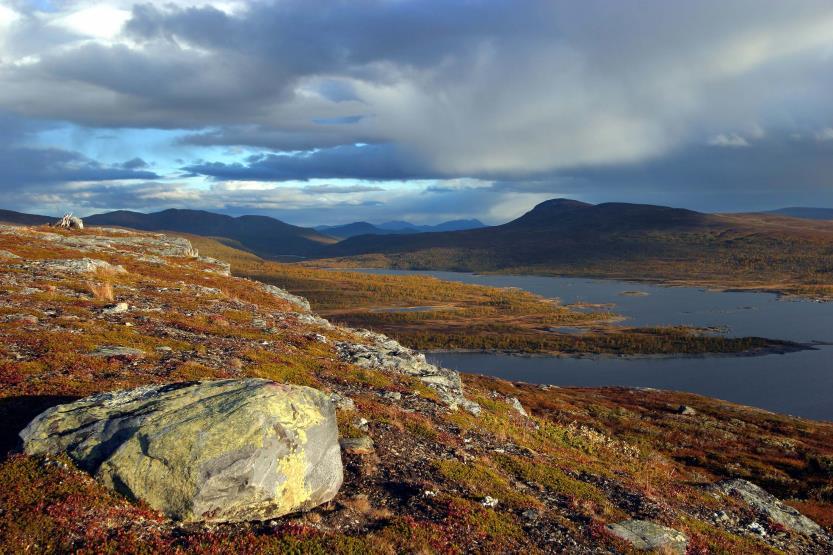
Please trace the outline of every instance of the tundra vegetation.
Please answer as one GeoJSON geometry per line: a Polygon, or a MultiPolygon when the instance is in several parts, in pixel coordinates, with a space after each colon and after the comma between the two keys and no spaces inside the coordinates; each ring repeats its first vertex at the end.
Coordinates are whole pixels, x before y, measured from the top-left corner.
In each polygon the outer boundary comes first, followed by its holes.
{"type": "Polygon", "coordinates": [[[406,275],[384,275],[344,271],[334,271],[302,265],[267,261],[209,238],[187,236],[201,251],[230,263],[234,274],[278,286],[308,299],[315,311],[334,322],[376,330],[396,338],[408,347],[425,350],[496,350],[525,353],[545,353],[567,355],[649,355],[750,353],[798,349],[799,345],[759,337],[730,338],[684,326],[636,327],[615,324],[622,318],[604,308],[587,311],[517,289],[491,287],[440,280],[430,276],[406,275]],[[565,327],[580,329],[580,334],[560,332],[565,327]]]}
{"type": "MultiPolygon", "coordinates": [[[[689,553],[829,553],[830,543],[823,535],[810,536],[784,526],[738,498],[722,494],[711,485],[724,479],[742,478],[759,485],[819,523],[828,535],[833,529],[833,424],[799,419],[690,394],[617,388],[555,388],[463,375],[465,395],[480,405],[480,414],[450,409],[430,386],[411,376],[342,361],[336,347],[342,341],[360,341],[355,331],[326,323],[250,280],[226,275],[224,265],[205,258],[167,254],[114,239],[146,235],[99,229],[71,230],[0,227],[0,354],[0,552],[19,553],[238,553],[559,552],[592,553],[628,552],[633,548],[610,531],[609,525],[636,518],[670,527],[687,536],[689,553]],[[31,456],[15,453],[18,431],[45,408],[97,392],[150,384],[246,376],[315,387],[336,396],[342,438],[372,438],[372,448],[344,454],[344,484],[335,500],[306,512],[264,522],[217,525],[180,524],[103,486],[62,456],[31,456]],[[104,260],[112,269],[113,302],[90,291],[86,259],[104,260]],[[114,310],[114,303],[127,303],[127,309],[114,310]]],[[[488,306],[489,294],[462,289],[475,298],[460,309],[508,314],[488,306]]],[[[435,292],[431,302],[458,302],[458,293],[435,292]]],[[[539,313],[542,319],[571,311],[551,304],[539,313]]],[[[328,284],[322,282],[307,287],[312,298],[328,284]]],[[[436,289],[436,282],[413,282],[415,288],[436,289]]],[[[345,295],[371,294],[350,284],[345,295]]],[[[522,295],[509,303],[539,302],[522,295]]]]}

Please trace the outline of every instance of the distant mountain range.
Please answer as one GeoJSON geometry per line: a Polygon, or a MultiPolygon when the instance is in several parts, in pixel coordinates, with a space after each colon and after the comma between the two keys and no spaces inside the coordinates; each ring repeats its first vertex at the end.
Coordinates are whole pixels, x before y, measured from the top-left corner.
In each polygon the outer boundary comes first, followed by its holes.
{"type": "Polygon", "coordinates": [[[341,238],[347,238],[362,235],[376,235],[407,234],[454,231],[482,228],[487,226],[476,219],[462,219],[444,222],[436,225],[417,225],[404,221],[391,221],[376,225],[366,222],[357,222],[335,226],[315,226],[316,230],[331,236],[341,238]]]}
{"type": "MultiPolygon", "coordinates": [[[[777,283],[781,280],[810,275],[821,282],[831,282],[828,250],[833,243],[833,222],[784,217],[783,213],[711,214],[661,206],[621,203],[590,204],[567,199],[554,199],[542,203],[515,220],[499,226],[486,227],[476,220],[448,222],[437,226],[417,226],[400,221],[377,225],[361,222],[318,230],[294,226],[266,216],[233,217],[196,210],[170,210],[149,214],[126,211],[109,212],[84,218],[88,225],[120,226],[142,230],[179,232],[216,238],[228,244],[271,259],[314,258],[344,259],[341,264],[349,266],[369,264],[403,268],[592,275],[603,277],[646,278],[707,282],[722,275],[722,283],[744,283],[745,277],[777,283]]],[[[55,218],[0,210],[0,220],[33,225],[53,222],[55,218]]]]}
{"type": "Polygon", "coordinates": [[[385,265],[398,268],[467,271],[501,271],[505,272],[671,280],[692,283],[730,283],[738,285],[793,282],[803,276],[811,275],[818,280],[830,282],[829,250],[833,242],[833,223],[797,219],[774,214],[707,214],[689,210],[642,204],[608,203],[594,205],[567,199],[555,199],[541,203],[516,220],[498,226],[462,231],[405,235],[367,235],[349,238],[323,248],[318,256],[339,259],[338,265],[385,265]]]}
{"type": "Polygon", "coordinates": [[[767,213],[805,219],[818,220],[833,220],[833,208],[794,207],[788,207],[766,212],[767,213]]]}

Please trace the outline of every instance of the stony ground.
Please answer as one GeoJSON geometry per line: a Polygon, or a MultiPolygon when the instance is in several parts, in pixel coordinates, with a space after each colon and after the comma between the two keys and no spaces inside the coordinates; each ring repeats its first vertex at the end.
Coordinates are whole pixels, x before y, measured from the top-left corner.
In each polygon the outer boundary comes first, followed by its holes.
{"type": "Polygon", "coordinates": [[[309,312],[303,300],[257,282],[231,277],[226,263],[200,257],[185,239],[104,229],[76,231],[2,226],[0,238],[0,453],[15,451],[18,431],[46,407],[97,392],[153,383],[250,376],[312,386],[330,393],[337,406],[345,467],[345,483],[334,501],[309,512],[272,521],[239,525],[179,525],[104,488],[64,458],[32,457],[11,453],[0,463],[0,552],[152,552],[235,553],[286,552],[519,552],[626,553],[641,548],[694,553],[830,553],[833,545],[833,425],[782,416],[693,395],[648,390],[554,388],[463,375],[431,366],[419,355],[382,336],[335,326],[309,312]]]}

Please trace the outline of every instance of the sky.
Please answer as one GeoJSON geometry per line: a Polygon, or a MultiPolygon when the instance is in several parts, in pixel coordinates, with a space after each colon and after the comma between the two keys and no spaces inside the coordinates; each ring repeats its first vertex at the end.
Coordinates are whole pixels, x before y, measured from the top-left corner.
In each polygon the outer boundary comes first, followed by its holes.
{"type": "Polygon", "coordinates": [[[594,0],[278,0],[274,1],[150,0],[0,0],[0,208],[47,214],[73,212],[82,215],[116,209],[151,211],[172,207],[203,209],[231,214],[265,214],[299,225],[398,220],[426,223],[473,217],[488,223],[503,223],[548,198],[568,197],[590,202],[644,202],[711,211],[763,210],[787,206],[833,206],[833,3],[828,0],[700,0],[693,2],[594,0]]]}

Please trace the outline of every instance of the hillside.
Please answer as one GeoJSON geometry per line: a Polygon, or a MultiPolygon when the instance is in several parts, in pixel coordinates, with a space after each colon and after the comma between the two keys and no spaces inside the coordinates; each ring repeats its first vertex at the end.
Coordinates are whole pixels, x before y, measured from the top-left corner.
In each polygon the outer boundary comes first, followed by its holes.
{"type": "Polygon", "coordinates": [[[833,294],[833,224],[765,214],[706,214],[687,210],[648,205],[613,203],[594,205],[563,199],[555,199],[540,204],[523,216],[504,225],[473,230],[422,235],[368,236],[352,238],[326,248],[321,255],[331,258],[319,264],[345,266],[387,266],[409,269],[434,269],[575,275],[630,279],[644,279],[727,287],[746,287],[825,297],[833,294]]]}
{"type": "Polygon", "coordinates": [[[0,222],[25,225],[35,225],[50,224],[56,221],[59,218],[23,213],[7,210],[0,210],[0,222]]]}
{"type": "Polygon", "coordinates": [[[765,213],[805,219],[816,220],[833,220],[833,209],[829,208],[799,207],[788,207],[785,208],[769,211],[765,213]]]}
{"type": "Polygon", "coordinates": [[[128,211],[118,211],[95,215],[85,218],[85,222],[92,225],[117,226],[149,231],[175,231],[232,240],[245,248],[262,256],[270,258],[308,256],[318,250],[323,245],[337,241],[312,229],[294,226],[269,217],[261,216],[246,216],[234,217],[197,210],[170,209],[159,212],[147,214],[128,211]]]}
{"type": "Polygon", "coordinates": [[[0,299],[0,454],[15,446],[17,432],[45,408],[95,393],[149,384],[255,377],[316,388],[333,398],[342,439],[343,485],[334,500],[305,511],[266,521],[223,524],[178,523],[140,501],[122,496],[77,468],[67,456],[10,454],[0,462],[0,552],[226,553],[421,553],[505,552],[628,553],[649,541],[657,551],[676,553],[830,553],[833,524],[833,426],[688,394],[624,388],[585,389],[527,385],[483,377],[464,376],[426,364],[417,354],[382,336],[332,324],[308,311],[306,302],[277,288],[229,275],[228,265],[200,256],[184,238],[89,228],[80,232],[0,225],[0,277],[5,294],[0,299]]]}

